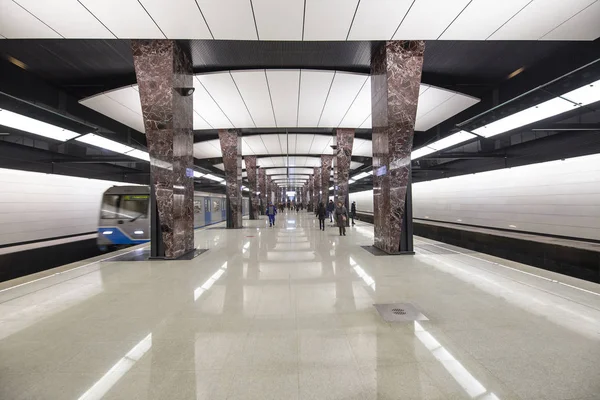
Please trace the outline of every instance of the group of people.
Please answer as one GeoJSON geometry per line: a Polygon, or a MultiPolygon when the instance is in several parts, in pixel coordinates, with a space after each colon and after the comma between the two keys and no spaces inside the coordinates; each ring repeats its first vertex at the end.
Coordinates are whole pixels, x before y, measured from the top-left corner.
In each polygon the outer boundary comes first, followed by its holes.
{"type": "MultiPolygon", "coordinates": [[[[334,218],[339,230],[340,236],[346,236],[346,222],[349,217],[346,207],[341,202],[337,202],[337,207],[331,199],[326,207],[323,201],[319,203],[315,213],[319,220],[320,230],[325,230],[325,220],[328,216],[330,222],[334,222],[334,218]]],[[[278,208],[273,204],[270,201],[266,209],[266,214],[269,219],[269,226],[272,227],[275,225],[275,217],[278,208]]],[[[352,225],[355,225],[356,209],[356,202],[352,202],[350,214],[350,218],[352,219],[352,225]]],[[[301,204],[296,206],[296,211],[303,208],[301,204]]],[[[280,203],[279,208],[283,209],[284,205],[280,203]]]]}
{"type": "MultiPolygon", "coordinates": [[[[339,230],[340,236],[346,236],[346,222],[349,217],[346,207],[339,201],[336,206],[331,199],[326,207],[323,202],[320,202],[315,213],[319,220],[320,230],[325,230],[325,218],[329,216],[330,222],[334,222],[334,218],[339,230]]],[[[352,219],[352,225],[355,225],[356,207],[356,203],[353,201],[351,208],[350,216],[352,219]]]]}

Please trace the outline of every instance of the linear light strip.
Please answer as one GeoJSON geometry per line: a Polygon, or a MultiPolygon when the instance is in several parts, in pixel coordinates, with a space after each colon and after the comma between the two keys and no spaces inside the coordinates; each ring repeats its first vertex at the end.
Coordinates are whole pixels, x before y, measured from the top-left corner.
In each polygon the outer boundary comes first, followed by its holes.
{"type": "Polygon", "coordinates": [[[64,142],[80,136],[80,134],[72,131],[19,114],[6,110],[0,108],[0,125],[6,126],[11,128],[56,140],[64,142]]]}

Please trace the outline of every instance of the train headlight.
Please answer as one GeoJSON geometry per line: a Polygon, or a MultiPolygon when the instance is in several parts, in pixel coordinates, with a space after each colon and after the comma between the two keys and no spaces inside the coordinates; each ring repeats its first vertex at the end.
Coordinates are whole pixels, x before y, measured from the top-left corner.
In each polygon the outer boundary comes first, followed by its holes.
{"type": "Polygon", "coordinates": [[[144,234],[144,231],[141,230],[137,230],[133,232],[135,233],[133,234],[140,235],[144,234]]]}
{"type": "Polygon", "coordinates": [[[103,231],[103,234],[106,235],[110,235],[114,232],[112,231],[108,230],[110,231],[103,231]]]}

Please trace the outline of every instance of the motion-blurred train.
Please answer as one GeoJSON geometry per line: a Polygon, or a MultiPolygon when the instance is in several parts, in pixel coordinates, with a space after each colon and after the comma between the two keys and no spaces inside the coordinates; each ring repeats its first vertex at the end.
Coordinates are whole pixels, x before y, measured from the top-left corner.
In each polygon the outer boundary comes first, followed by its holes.
{"type": "MultiPolygon", "coordinates": [[[[98,246],[103,249],[126,245],[135,245],[150,241],[150,186],[113,186],[104,192],[101,202],[98,231],[98,246]]],[[[194,228],[198,228],[226,220],[226,200],[225,195],[200,192],[194,192],[194,228]]],[[[248,213],[248,198],[242,198],[243,216],[248,213]]]]}

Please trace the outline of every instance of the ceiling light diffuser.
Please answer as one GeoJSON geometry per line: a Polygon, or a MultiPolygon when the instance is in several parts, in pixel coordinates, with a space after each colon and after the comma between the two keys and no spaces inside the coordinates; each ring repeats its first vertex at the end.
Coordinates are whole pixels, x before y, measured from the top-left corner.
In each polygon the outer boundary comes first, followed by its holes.
{"type": "Polygon", "coordinates": [[[204,177],[211,180],[219,182],[224,182],[224,179],[211,174],[206,174],[204,177]]]}
{"type": "Polygon", "coordinates": [[[600,101],[600,80],[562,95],[560,97],[578,104],[578,105],[583,106],[591,104],[600,101]]]}
{"type": "Polygon", "coordinates": [[[76,138],[77,141],[81,142],[107,150],[123,154],[128,153],[134,151],[134,149],[128,146],[114,141],[92,133],[76,138]]]}
{"type": "Polygon", "coordinates": [[[143,160],[148,162],[150,161],[150,157],[148,152],[143,151],[135,149],[127,153],[124,153],[128,156],[129,156],[143,160]]]}
{"type": "Polygon", "coordinates": [[[6,110],[0,109],[0,125],[9,127],[34,134],[63,142],[78,137],[80,134],[44,122],[19,114],[6,110]]]}
{"type": "Polygon", "coordinates": [[[412,150],[411,156],[411,160],[416,160],[423,157],[436,152],[438,150],[433,149],[429,147],[426,146],[413,151],[412,150]]]}
{"type": "Polygon", "coordinates": [[[461,131],[447,137],[437,141],[427,146],[437,151],[452,147],[469,140],[476,138],[477,136],[465,131],[461,131]]]}

